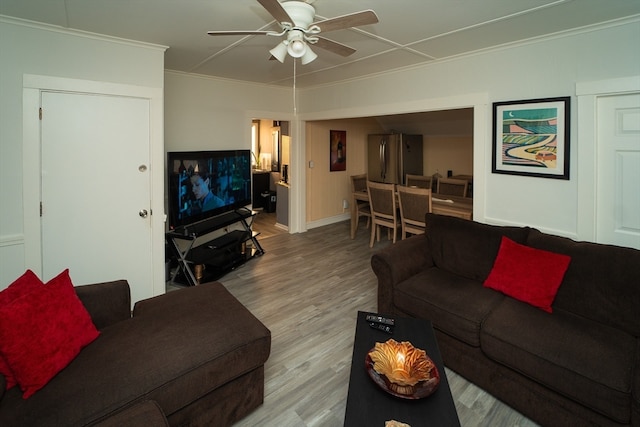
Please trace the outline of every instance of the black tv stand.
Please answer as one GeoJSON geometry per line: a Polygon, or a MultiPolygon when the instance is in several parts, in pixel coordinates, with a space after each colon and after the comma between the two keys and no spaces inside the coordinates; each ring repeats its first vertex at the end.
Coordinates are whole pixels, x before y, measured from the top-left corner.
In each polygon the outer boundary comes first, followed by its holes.
{"type": "Polygon", "coordinates": [[[179,273],[189,287],[203,282],[215,280],[254,257],[262,255],[264,251],[257,239],[258,233],[252,231],[251,224],[246,221],[255,217],[256,212],[244,208],[232,211],[195,223],[179,227],[167,233],[166,238],[173,254],[177,260],[178,265],[171,275],[171,282],[175,283],[179,273]],[[224,229],[224,233],[206,242],[195,244],[198,238],[222,229],[224,229]],[[240,224],[242,229],[227,230],[227,226],[240,224]],[[180,241],[184,242],[181,246],[180,241]]]}

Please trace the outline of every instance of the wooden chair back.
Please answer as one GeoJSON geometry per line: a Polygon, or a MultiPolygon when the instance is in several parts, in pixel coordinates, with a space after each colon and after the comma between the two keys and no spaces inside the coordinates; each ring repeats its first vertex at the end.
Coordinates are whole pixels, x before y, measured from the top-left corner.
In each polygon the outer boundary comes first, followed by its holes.
{"type": "Polygon", "coordinates": [[[397,234],[397,230],[400,225],[399,216],[396,200],[395,189],[395,184],[389,184],[367,181],[367,186],[371,211],[372,227],[371,232],[370,247],[373,247],[376,236],[378,241],[380,240],[380,227],[387,227],[393,235],[393,242],[396,243],[397,234]]]}
{"type": "Polygon", "coordinates": [[[432,189],[432,176],[415,175],[407,174],[406,177],[405,183],[408,188],[414,186],[419,188],[432,189]]]}
{"type": "Polygon", "coordinates": [[[350,177],[351,181],[351,191],[353,192],[357,192],[366,191],[367,189],[367,175],[365,174],[359,174],[357,175],[353,175],[350,177]]]}
{"type": "Polygon", "coordinates": [[[402,239],[405,239],[407,233],[416,234],[422,234],[425,232],[426,224],[425,220],[426,214],[432,212],[432,194],[431,189],[399,186],[397,189],[400,210],[402,231],[402,239]]]}
{"type": "Polygon", "coordinates": [[[468,182],[464,180],[453,179],[449,178],[439,178],[437,188],[437,193],[443,195],[449,195],[462,197],[466,197],[468,188],[468,182]]]}

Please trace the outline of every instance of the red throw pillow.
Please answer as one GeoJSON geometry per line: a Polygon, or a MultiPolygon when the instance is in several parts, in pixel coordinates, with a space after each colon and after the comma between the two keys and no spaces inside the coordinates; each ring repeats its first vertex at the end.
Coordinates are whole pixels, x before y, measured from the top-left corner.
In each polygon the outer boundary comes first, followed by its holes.
{"type": "Polygon", "coordinates": [[[552,309],[551,305],[555,297],[571,259],[569,256],[533,248],[519,244],[503,236],[500,248],[493,267],[489,275],[485,281],[484,286],[501,292],[514,298],[551,313],[552,309]]]}
{"type": "Polygon", "coordinates": [[[93,323],[89,314],[77,297],[67,269],[46,284],[43,288],[27,294],[0,308],[0,350],[4,355],[22,390],[24,400],[41,388],[76,357],[82,348],[94,340],[99,334],[93,323]]]}
{"type": "MultiPolygon", "coordinates": [[[[14,300],[30,292],[43,287],[44,283],[30,270],[27,270],[24,274],[17,279],[5,289],[0,292],[0,308],[5,306],[14,300]]],[[[5,376],[7,390],[18,384],[8,364],[1,352],[0,353],[0,374],[5,376]]]]}

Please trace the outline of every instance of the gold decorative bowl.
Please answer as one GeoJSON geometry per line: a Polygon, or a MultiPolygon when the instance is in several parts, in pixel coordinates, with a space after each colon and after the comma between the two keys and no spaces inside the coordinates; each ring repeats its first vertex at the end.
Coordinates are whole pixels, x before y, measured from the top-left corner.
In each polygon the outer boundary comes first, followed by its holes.
{"type": "Polygon", "coordinates": [[[438,370],[433,362],[422,349],[415,348],[409,341],[400,342],[390,339],[384,343],[376,343],[374,348],[368,352],[365,363],[369,376],[384,390],[395,396],[410,399],[417,399],[429,396],[437,389],[440,381],[438,370]]]}

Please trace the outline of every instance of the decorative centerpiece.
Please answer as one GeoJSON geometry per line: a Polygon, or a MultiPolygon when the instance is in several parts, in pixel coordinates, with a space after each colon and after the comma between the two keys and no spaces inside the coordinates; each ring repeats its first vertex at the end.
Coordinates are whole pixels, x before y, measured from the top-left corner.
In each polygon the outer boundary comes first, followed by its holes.
{"type": "Polygon", "coordinates": [[[415,348],[410,342],[400,342],[390,339],[384,343],[376,343],[374,348],[368,352],[365,364],[370,377],[383,389],[393,395],[409,399],[417,399],[429,396],[437,389],[440,381],[438,370],[433,362],[422,349],[415,348]]]}

